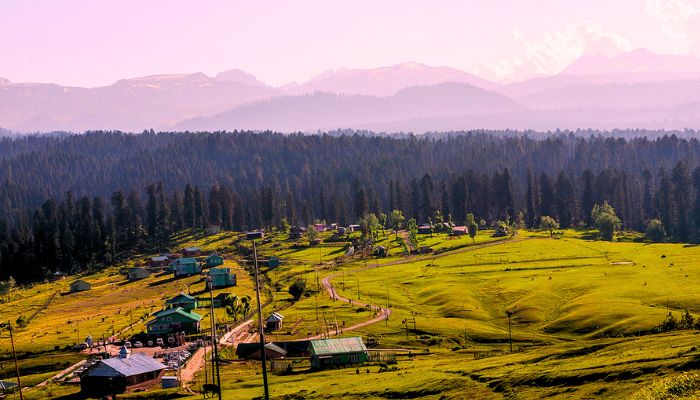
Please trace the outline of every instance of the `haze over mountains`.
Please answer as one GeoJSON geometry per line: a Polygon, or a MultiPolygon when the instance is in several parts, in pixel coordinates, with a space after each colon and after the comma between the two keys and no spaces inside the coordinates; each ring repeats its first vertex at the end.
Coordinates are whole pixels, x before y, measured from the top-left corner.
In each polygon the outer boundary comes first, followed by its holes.
{"type": "Polygon", "coordinates": [[[343,69],[325,72],[305,82],[273,87],[240,70],[225,71],[211,77],[201,73],[161,75],[121,80],[110,86],[91,88],[67,87],[54,84],[32,83],[16,83],[0,78],[0,126],[16,132],[54,131],[117,130],[137,132],[152,128],[158,130],[230,130],[239,129],[291,131],[311,131],[344,128],[416,132],[470,129],[526,129],[629,128],[700,129],[700,59],[688,56],[660,55],[641,49],[613,56],[582,56],[558,74],[505,84],[490,81],[450,67],[434,67],[412,62],[374,69],[343,69]]]}

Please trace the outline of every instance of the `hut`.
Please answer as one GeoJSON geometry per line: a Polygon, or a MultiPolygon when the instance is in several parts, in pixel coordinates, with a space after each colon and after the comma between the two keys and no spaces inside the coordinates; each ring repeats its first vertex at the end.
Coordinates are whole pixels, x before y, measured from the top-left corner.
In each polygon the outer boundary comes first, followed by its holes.
{"type": "Polygon", "coordinates": [[[284,317],[280,314],[276,312],[273,312],[266,320],[266,329],[269,331],[273,331],[281,329],[283,320],[284,317]]]}
{"type": "Polygon", "coordinates": [[[432,226],[428,224],[423,224],[418,227],[417,232],[419,234],[431,234],[433,233],[432,226]]]}
{"type": "MultiPolygon", "coordinates": [[[[248,359],[261,360],[260,342],[254,343],[239,343],[236,350],[238,357],[244,359],[248,359]]],[[[287,355],[287,351],[274,343],[271,342],[264,345],[266,359],[276,359],[283,358],[287,355]]]]}
{"type": "Polygon", "coordinates": [[[147,278],[150,276],[150,272],[144,268],[140,267],[135,267],[137,268],[132,268],[128,270],[127,275],[128,280],[131,281],[135,281],[147,278]]]}
{"type": "Polygon", "coordinates": [[[258,231],[250,231],[246,233],[246,239],[249,240],[253,240],[260,239],[264,238],[264,231],[260,230],[256,230],[258,231]]]}
{"type": "Polygon", "coordinates": [[[294,226],[290,228],[290,233],[289,235],[290,239],[299,239],[306,233],[307,229],[306,227],[300,226],[294,226]]]}
{"type": "Polygon", "coordinates": [[[84,291],[91,290],[91,284],[83,280],[76,280],[70,284],[70,292],[74,293],[84,291]]]}
{"type": "Polygon", "coordinates": [[[189,258],[193,257],[197,257],[201,256],[201,249],[198,247],[193,247],[185,247],[182,251],[183,258],[184,257],[189,258]]]}
{"type": "Polygon", "coordinates": [[[375,248],[375,252],[376,256],[381,257],[386,257],[387,255],[387,248],[383,246],[378,246],[375,248]]]}
{"type": "Polygon", "coordinates": [[[56,281],[66,279],[64,278],[68,275],[64,272],[59,270],[52,273],[50,277],[51,281],[56,281]]]}
{"type": "Polygon", "coordinates": [[[149,262],[149,266],[157,268],[160,267],[164,267],[168,266],[171,262],[171,259],[166,255],[162,255],[158,256],[150,257],[149,262]]]}
{"type": "Polygon", "coordinates": [[[468,230],[466,226],[456,226],[451,229],[450,234],[453,236],[462,236],[468,234],[468,230]]]}
{"type": "Polygon", "coordinates": [[[349,337],[345,338],[339,338],[311,340],[309,345],[311,365],[316,370],[364,364],[368,359],[368,355],[366,347],[360,337],[349,337]]]}
{"type": "Polygon", "coordinates": [[[197,308],[197,299],[190,295],[181,292],[181,293],[170,299],[166,301],[166,305],[170,308],[177,308],[179,307],[187,311],[191,311],[197,308]]]}
{"type": "Polygon", "coordinates": [[[209,268],[207,281],[206,285],[206,289],[214,288],[214,289],[223,287],[236,286],[236,275],[232,273],[230,268],[221,268],[215,267],[210,269],[209,268]]]}
{"type": "Polygon", "coordinates": [[[171,268],[174,273],[175,278],[186,276],[190,276],[201,272],[201,268],[199,264],[196,259],[192,258],[179,258],[170,264],[171,268]]]}
{"type": "Polygon", "coordinates": [[[131,389],[157,383],[165,369],[165,365],[144,353],[131,354],[126,347],[122,347],[118,357],[101,360],[85,370],[81,375],[80,381],[81,387],[81,395],[99,397],[125,392],[131,389]]]}
{"type": "Polygon", "coordinates": [[[198,333],[200,330],[200,323],[202,316],[194,312],[187,311],[179,307],[177,307],[155,313],[155,318],[147,323],[147,333],[154,335],[167,334],[177,332],[198,333]]]}
{"type": "Polygon", "coordinates": [[[217,254],[212,254],[205,259],[205,267],[207,268],[216,267],[224,264],[224,258],[221,256],[217,254]]]}

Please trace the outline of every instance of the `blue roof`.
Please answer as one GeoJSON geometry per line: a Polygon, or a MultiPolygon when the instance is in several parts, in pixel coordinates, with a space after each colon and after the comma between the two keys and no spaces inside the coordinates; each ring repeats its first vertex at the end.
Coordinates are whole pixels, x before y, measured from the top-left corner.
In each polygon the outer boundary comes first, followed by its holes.
{"type": "Polygon", "coordinates": [[[161,363],[153,358],[141,353],[137,353],[125,358],[116,357],[102,360],[89,369],[85,376],[100,376],[104,377],[125,376],[132,376],[155,371],[159,371],[165,369],[165,365],[161,363]]]}

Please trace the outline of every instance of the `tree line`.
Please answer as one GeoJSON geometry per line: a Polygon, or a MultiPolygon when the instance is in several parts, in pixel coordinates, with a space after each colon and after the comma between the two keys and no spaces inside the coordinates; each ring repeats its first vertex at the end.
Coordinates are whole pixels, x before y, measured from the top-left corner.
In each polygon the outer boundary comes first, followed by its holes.
{"type": "Polygon", "coordinates": [[[108,265],[136,250],[165,250],[172,234],[183,229],[204,230],[211,224],[238,231],[287,224],[306,225],[320,219],[345,225],[358,222],[369,214],[390,215],[396,210],[420,223],[442,219],[463,225],[469,217],[480,224],[495,225],[498,220],[530,227],[539,227],[543,217],[549,217],[563,228],[595,225],[595,205],[613,207],[621,227],[644,232],[653,220],[655,232],[664,231],[661,238],[692,243],[700,237],[700,142],[671,135],[650,139],[564,134],[541,137],[511,132],[468,132],[427,136],[289,135],[244,132],[129,134],[114,132],[93,132],[82,135],[31,136],[0,140],[0,236],[0,281],[13,276],[19,283],[45,278],[55,271],[76,272],[108,265]]]}

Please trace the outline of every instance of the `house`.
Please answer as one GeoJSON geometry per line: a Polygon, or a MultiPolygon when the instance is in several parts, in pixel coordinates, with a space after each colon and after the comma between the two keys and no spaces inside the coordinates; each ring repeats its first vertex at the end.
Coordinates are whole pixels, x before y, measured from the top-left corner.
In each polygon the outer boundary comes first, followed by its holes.
{"type": "Polygon", "coordinates": [[[70,284],[70,292],[74,293],[75,292],[79,292],[84,291],[91,290],[91,284],[83,280],[77,280],[70,284]]]}
{"type": "Polygon", "coordinates": [[[360,225],[354,224],[350,225],[348,227],[349,232],[355,232],[360,230],[360,225]]]}
{"type": "Polygon", "coordinates": [[[150,272],[144,268],[140,267],[135,267],[137,268],[132,268],[128,270],[127,275],[128,280],[131,281],[136,281],[142,279],[148,278],[150,276],[150,272]]]}
{"type": "Polygon", "coordinates": [[[212,254],[205,259],[205,267],[208,268],[219,266],[224,264],[224,260],[223,257],[217,254],[212,254]]]}
{"type": "Polygon", "coordinates": [[[326,229],[326,225],[324,224],[314,224],[314,229],[318,232],[324,232],[326,229]]]}
{"type": "Polygon", "coordinates": [[[379,246],[375,248],[375,255],[379,257],[386,257],[387,255],[387,248],[383,246],[379,246]]]}
{"type": "Polygon", "coordinates": [[[214,289],[223,287],[234,286],[236,285],[236,275],[232,273],[230,268],[222,268],[214,267],[209,270],[207,279],[206,288],[207,289],[214,288],[214,289]]]}
{"type": "Polygon", "coordinates": [[[282,322],[284,317],[280,314],[276,312],[273,312],[266,320],[266,329],[269,331],[273,331],[281,329],[282,325],[282,322]]]}
{"type": "Polygon", "coordinates": [[[149,261],[149,265],[152,267],[164,267],[168,266],[171,262],[171,259],[166,255],[161,255],[159,256],[155,256],[150,258],[149,261]]]}
{"type": "Polygon", "coordinates": [[[348,337],[344,338],[336,338],[311,340],[309,344],[310,356],[312,369],[323,369],[363,364],[368,360],[368,355],[366,347],[360,337],[348,337]]]}
{"type": "Polygon", "coordinates": [[[55,272],[51,274],[50,279],[53,283],[53,281],[63,280],[68,275],[64,272],[59,270],[60,271],[55,271],[55,272]]]}
{"type": "Polygon", "coordinates": [[[423,224],[419,226],[417,232],[419,234],[432,234],[433,232],[431,225],[427,224],[423,224]]]}
{"type": "MultiPolygon", "coordinates": [[[[297,358],[304,357],[309,357],[309,340],[295,340],[293,341],[282,341],[270,342],[265,345],[267,349],[271,350],[278,354],[283,354],[286,357],[293,357],[297,358]],[[277,348],[282,349],[285,353],[280,353],[279,350],[267,345],[274,344],[277,348]]],[[[239,359],[247,359],[261,356],[260,355],[260,342],[254,342],[252,343],[239,343],[236,348],[236,354],[239,359]]],[[[266,357],[277,358],[274,354],[266,350],[266,357]]]]}
{"type": "Polygon", "coordinates": [[[180,307],[178,307],[160,311],[154,314],[154,319],[150,321],[146,324],[147,328],[147,333],[153,335],[168,334],[177,332],[198,333],[200,329],[200,323],[202,316],[194,312],[187,311],[180,307]]]}
{"type": "Polygon", "coordinates": [[[453,236],[462,236],[468,234],[468,230],[466,226],[456,226],[452,228],[450,234],[453,236]]]}
{"type": "Polygon", "coordinates": [[[181,308],[187,311],[191,311],[198,307],[196,298],[190,295],[181,292],[181,293],[174,297],[166,301],[166,305],[170,308],[181,308]]]}
{"type": "Polygon", "coordinates": [[[201,267],[195,258],[179,258],[170,264],[171,269],[174,273],[175,278],[186,276],[190,276],[201,272],[201,267]]]}
{"type": "Polygon", "coordinates": [[[221,231],[221,226],[219,225],[209,225],[206,230],[207,234],[211,235],[220,233],[221,231]]]}
{"type": "MultiPolygon", "coordinates": [[[[287,355],[287,351],[277,345],[273,343],[266,343],[264,346],[266,359],[276,359],[283,358],[287,355]]],[[[248,353],[245,358],[250,359],[261,360],[260,342],[254,344],[255,346],[250,348],[248,353]]],[[[242,343],[238,345],[241,346],[242,343]]]]}
{"type": "Polygon", "coordinates": [[[346,228],[344,227],[338,227],[337,229],[338,235],[342,236],[346,235],[346,228]]]}
{"type": "Polygon", "coordinates": [[[264,231],[260,230],[256,230],[258,231],[250,231],[246,233],[246,239],[249,240],[261,239],[264,238],[264,231]]]}
{"type": "Polygon", "coordinates": [[[142,353],[131,354],[127,347],[122,347],[117,357],[101,360],[86,369],[80,376],[81,393],[86,396],[100,397],[124,392],[137,387],[157,384],[158,380],[163,374],[166,366],[152,357],[142,353]]]}
{"type": "Polygon", "coordinates": [[[182,253],[183,257],[189,258],[193,257],[197,257],[201,256],[201,249],[198,247],[187,247],[182,250],[182,253]]]}
{"type": "Polygon", "coordinates": [[[304,227],[297,226],[293,226],[290,230],[290,239],[297,239],[301,238],[306,232],[308,230],[304,227]]]}

